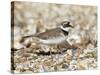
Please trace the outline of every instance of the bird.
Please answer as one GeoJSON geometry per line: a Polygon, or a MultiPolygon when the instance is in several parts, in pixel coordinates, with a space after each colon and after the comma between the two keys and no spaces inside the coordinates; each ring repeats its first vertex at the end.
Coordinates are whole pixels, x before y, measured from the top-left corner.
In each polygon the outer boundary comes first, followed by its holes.
{"type": "Polygon", "coordinates": [[[71,46],[68,41],[65,40],[68,38],[68,35],[70,31],[73,27],[69,21],[64,21],[60,23],[60,26],[52,29],[47,30],[44,32],[39,33],[35,35],[24,36],[23,39],[25,39],[31,37],[35,37],[38,41],[39,43],[49,45],[55,45],[62,46],[62,45],[67,48],[69,47],[70,49],[71,46]]]}

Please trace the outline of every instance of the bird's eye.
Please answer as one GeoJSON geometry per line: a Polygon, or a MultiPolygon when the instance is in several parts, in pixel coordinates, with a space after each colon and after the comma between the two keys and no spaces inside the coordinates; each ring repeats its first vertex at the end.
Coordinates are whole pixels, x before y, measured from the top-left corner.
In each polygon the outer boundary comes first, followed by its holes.
{"type": "Polygon", "coordinates": [[[63,27],[67,27],[67,23],[65,23],[64,22],[63,27]]]}

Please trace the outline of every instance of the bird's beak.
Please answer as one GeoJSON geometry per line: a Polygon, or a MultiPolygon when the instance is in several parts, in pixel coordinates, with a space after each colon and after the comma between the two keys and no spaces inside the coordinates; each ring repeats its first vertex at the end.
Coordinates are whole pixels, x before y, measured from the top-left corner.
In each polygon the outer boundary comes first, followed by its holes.
{"type": "Polygon", "coordinates": [[[71,27],[74,28],[74,26],[71,27]]]}
{"type": "Polygon", "coordinates": [[[74,26],[70,25],[71,28],[74,28],[74,26]]]}

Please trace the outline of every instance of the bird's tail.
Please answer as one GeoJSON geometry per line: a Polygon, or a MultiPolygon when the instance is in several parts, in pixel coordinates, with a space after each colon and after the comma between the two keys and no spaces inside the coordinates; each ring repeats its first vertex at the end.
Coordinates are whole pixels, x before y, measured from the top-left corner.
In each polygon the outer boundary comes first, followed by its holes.
{"type": "Polygon", "coordinates": [[[26,39],[34,37],[36,35],[29,35],[27,36],[23,36],[21,40],[20,39],[20,43],[23,43],[26,39]]]}
{"type": "Polygon", "coordinates": [[[34,35],[28,35],[26,36],[21,37],[23,38],[28,38],[36,36],[34,35]]]}

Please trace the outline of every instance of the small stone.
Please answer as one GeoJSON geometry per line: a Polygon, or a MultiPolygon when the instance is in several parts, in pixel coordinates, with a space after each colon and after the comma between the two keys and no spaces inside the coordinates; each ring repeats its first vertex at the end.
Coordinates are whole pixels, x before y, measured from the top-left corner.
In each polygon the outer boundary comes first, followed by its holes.
{"type": "Polygon", "coordinates": [[[35,49],[40,48],[38,44],[34,43],[31,43],[31,44],[30,48],[35,49]]]}
{"type": "Polygon", "coordinates": [[[94,63],[90,65],[92,66],[90,67],[97,68],[97,63],[94,63]]]}
{"type": "Polygon", "coordinates": [[[68,64],[62,64],[62,68],[67,69],[68,68],[68,64]]]}
{"type": "Polygon", "coordinates": [[[86,65],[88,65],[87,62],[88,61],[82,61],[80,60],[77,64],[77,69],[82,70],[87,69],[88,66],[86,65]]]}
{"type": "Polygon", "coordinates": [[[30,53],[23,53],[23,57],[29,57],[30,55],[30,53]]]}
{"type": "Polygon", "coordinates": [[[87,48],[94,48],[95,46],[91,44],[89,44],[88,43],[87,48]]]}

